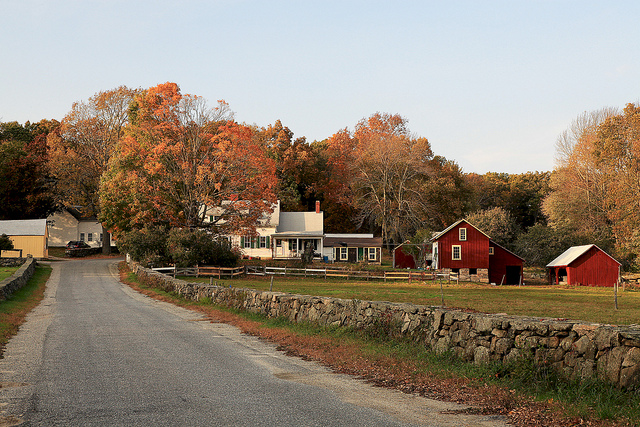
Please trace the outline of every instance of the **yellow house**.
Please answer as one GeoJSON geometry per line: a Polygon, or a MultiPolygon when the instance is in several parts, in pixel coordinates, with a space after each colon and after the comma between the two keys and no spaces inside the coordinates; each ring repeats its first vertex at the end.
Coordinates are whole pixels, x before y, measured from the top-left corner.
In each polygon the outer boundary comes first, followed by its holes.
{"type": "Polygon", "coordinates": [[[35,258],[44,258],[48,257],[48,232],[46,219],[36,219],[32,220],[12,220],[0,221],[0,235],[6,234],[14,244],[14,251],[2,251],[1,257],[13,257],[17,256],[21,250],[21,256],[26,257],[30,255],[35,258]]]}

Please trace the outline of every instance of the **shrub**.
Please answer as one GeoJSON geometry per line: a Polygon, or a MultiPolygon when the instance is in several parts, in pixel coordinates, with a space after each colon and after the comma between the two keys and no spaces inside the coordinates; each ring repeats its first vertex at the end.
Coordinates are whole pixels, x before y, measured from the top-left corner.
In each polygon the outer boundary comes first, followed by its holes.
{"type": "Polygon", "coordinates": [[[169,233],[167,241],[167,252],[172,261],[179,267],[187,267],[197,265],[213,265],[223,267],[229,267],[237,265],[239,255],[231,249],[229,242],[224,239],[216,239],[204,230],[178,229],[172,229],[169,233]]]}
{"type": "Polygon", "coordinates": [[[0,237],[0,250],[10,250],[14,249],[13,243],[9,237],[5,234],[3,233],[0,237]]]}
{"type": "Polygon", "coordinates": [[[137,230],[133,230],[118,238],[118,247],[121,252],[129,254],[133,260],[147,267],[155,267],[173,264],[179,267],[189,267],[197,265],[212,265],[224,267],[236,266],[240,255],[232,249],[228,241],[216,238],[203,230],[181,229],[170,229],[160,226],[152,226],[137,230]]]}

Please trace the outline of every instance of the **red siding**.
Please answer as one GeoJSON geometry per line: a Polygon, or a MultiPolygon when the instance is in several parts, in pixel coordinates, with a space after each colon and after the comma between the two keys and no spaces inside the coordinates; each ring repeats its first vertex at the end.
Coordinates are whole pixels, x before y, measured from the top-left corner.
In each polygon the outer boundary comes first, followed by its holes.
{"type": "Polygon", "coordinates": [[[416,268],[414,256],[410,254],[406,254],[403,250],[403,246],[394,249],[394,264],[395,262],[394,268],[401,268],[405,269],[406,268],[414,269],[416,268]]]}
{"type": "Polygon", "coordinates": [[[618,279],[619,271],[619,264],[613,259],[596,247],[593,247],[584,254],[575,260],[566,268],[567,272],[567,283],[571,285],[602,286],[614,286],[618,279]]]}
{"type": "Polygon", "coordinates": [[[489,238],[468,223],[462,222],[437,239],[438,245],[439,268],[476,268],[489,269],[489,259],[488,255],[489,249],[489,238]],[[452,260],[452,245],[461,245],[461,260],[452,260]],[[467,241],[459,241],[459,228],[467,228],[467,241]]]}
{"type": "Polygon", "coordinates": [[[520,269],[520,277],[522,277],[523,271],[523,260],[515,255],[499,246],[492,243],[491,241],[490,246],[494,248],[494,254],[489,256],[489,279],[490,283],[501,284],[501,283],[510,284],[517,284],[515,283],[508,283],[507,274],[507,266],[518,266],[520,269]]]}

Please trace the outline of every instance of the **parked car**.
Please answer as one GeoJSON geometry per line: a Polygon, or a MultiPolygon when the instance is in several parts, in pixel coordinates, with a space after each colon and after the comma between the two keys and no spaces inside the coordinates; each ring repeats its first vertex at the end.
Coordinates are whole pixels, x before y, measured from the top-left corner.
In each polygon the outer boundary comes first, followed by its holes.
{"type": "Polygon", "coordinates": [[[69,241],[66,246],[66,249],[73,249],[90,248],[90,245],[83,241],[69,241]]]}

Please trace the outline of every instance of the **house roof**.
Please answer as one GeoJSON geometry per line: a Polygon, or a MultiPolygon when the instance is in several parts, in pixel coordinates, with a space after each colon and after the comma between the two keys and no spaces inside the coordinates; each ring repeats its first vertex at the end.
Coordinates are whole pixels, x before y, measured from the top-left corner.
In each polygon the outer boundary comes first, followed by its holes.
{"type": "Polygon", "coordinates": [[[294,237],[298,236],[302,237],[307,236],[323,236],[323,212],[318,213],[314,212],[284,212],[280,211],[279,222],[275,235],[280,236],[290,236],[294,237]]]}
{"type": "Polygon", "coordinates": [[[323,245],[327,247],[381,247],[383,242],[381,237],[375,237],[371,234],[326,234],[323,245]]]}
{"type": "Polygon", "coordinates": [[[578,258],[594,247],[603,253],[608,256],[617,263],[620,264],[620,263],[608,254],[594,244],[588,244],[590,245],[575,246],[568,249],[555,259],[548,264],[547,263],[547,267],[558,267],[567,266],[573,262],[578,258]]]}
{"type": "Polygon", "coordinates": [[[441,237],[446,234],[451,230],[453,229],[461,223],[463,222],[467,224],[475,229],[485,236],[490,239],[490,236],[489,236],[477,227],[470,223],[465,219],[461,219],[448,227],[444,230],[434,235],[431,239],[433,241],[437,240],[441,237]]]}
{"type": "Polygon", "coordinates": [[[0,221],[0,235],[5,234],[8,236],[44,236],[46,233],[46,219],[33,219],[31,220],[10,220],[0,221]]]}

